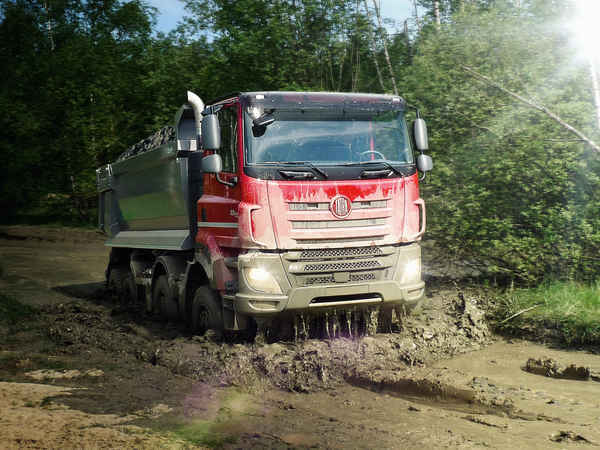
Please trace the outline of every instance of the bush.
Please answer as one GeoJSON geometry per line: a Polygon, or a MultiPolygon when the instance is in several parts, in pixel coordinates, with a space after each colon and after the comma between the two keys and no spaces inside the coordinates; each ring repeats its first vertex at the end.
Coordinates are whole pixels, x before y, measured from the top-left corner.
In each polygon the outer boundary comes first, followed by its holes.
{"type": "Polygon", "coordinates": [[[596,345],[600,344],[600,282],[589,284],[570,282],[551,282],[532,289],[520,289],[508,292],[501,297],[495,313],[499,329],[510,333],[518,334],[525,328],[533,328],[534,334],[543,335],[548,332],[559,336],[562,341],[570,345],[596,345]],[[521,312],[517,317],[509,318],[521,312]]]}

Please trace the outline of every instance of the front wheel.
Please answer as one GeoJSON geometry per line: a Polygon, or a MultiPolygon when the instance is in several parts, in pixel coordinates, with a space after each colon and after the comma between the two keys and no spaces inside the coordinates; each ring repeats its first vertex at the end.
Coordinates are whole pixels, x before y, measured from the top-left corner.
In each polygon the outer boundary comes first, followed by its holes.
{"type": "Polygon", "coordinates": [[[196,289],[193,301],[192,308],[192,327],[194,332],[200,335],[204,334],[209,330],[215,331],[218,335],[222,335],[224,327],[222,308],[220,299],[217,293],[208,286],[201,286],[196,289]]]}

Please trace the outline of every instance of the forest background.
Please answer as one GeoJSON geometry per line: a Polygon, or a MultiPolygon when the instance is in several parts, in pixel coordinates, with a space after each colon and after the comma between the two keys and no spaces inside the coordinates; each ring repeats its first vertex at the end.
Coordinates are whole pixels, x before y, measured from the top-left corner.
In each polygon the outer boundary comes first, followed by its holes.
{"type": "Polygon", "coordinates": [[[396,89],[409,103],[419,107],[428,124],[435,168],[421,188],[428,205],[428,237],[446,252],[496,278],[530,284],[549,279],[595,281],[600,270],[600,201],[599,126],[594,99],[594,61],[581,51],[586,45],[576,38],[576,0],[416,0],[423,15],[410,19],[392,34],[378,19],[372,0],[185,0],[187,15],[172,33],[157,33],[157,11],[142,0],[4,0],[0,5],[0,203],[2,223],[31,222],[94,223],[95,168],[115,159],[123,150],[170,122],[190,89],[206,100],[231,92],[259,90],[304,90],[393,93],[396,89]]]}

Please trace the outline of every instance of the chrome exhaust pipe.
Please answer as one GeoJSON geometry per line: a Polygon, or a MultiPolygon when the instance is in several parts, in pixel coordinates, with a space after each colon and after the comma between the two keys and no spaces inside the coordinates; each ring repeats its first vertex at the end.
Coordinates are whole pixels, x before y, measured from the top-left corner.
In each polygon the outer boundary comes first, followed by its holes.
{"type": "Polygon", "coordinates": [[[201,131],[202,113],[205,107],[204,103],[201,98],[191,91],[187,91],[187,99],[188,103],[192,106],[194,112],[196,128],[196,133],[199,139],[201,135],[201,131]]]}

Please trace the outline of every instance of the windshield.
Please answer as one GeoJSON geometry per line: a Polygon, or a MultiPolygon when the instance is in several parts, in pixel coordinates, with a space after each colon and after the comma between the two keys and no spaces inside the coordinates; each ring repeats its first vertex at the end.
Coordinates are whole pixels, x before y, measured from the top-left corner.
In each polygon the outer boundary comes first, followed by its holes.
{"type": "Polygon", "coordinates": [[[250,109],[245,112],[245,130],[246,164],[254,164],[308,162],[321,165],[335,165],[359,163],[381,160],[394,164],[413,164],[413,157],[403,111],[390,111],[380,112],[374,111],[280,110],[266,111],[276,119],[266,127],[253,127],[254,111],[250,109]]]}

